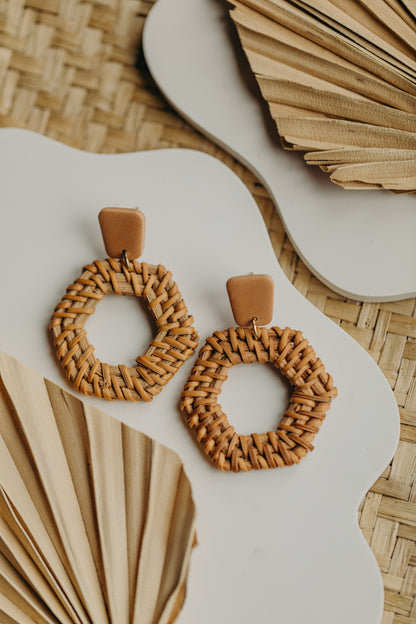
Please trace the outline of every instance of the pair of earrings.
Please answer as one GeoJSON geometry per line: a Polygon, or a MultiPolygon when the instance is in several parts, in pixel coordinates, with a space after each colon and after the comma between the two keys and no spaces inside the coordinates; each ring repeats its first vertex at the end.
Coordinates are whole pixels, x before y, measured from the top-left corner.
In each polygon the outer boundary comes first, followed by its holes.
{"type": "MultiPolygon", "coordinates": [[[[250,275],[231,278],[226,284],[234,317],[238,327],[216,332],[205,341],[181,395],[180,407],[186,421],[210,459],[220,470],[237,472],[297,464],[312,447],[312,442],[336,393],[332,379],[301,332],[277,327],[266,328],[273,316],[273,281],[268,275],[250,275]],[[276,430],[259,434],[239,435],[229,423],[218,402],[222,386],[232,365],[255,362],[272,363],[290,382],[294,389],[287,408],[276,430]]],[[[198,346],[198,335],[176,284],[170,272],[160,265],[156,266],[136,261],[143,251],[145,223],[143,214],[138,210],[105,207],[98,215],[108,259],[85,266],[81,276],[67,288],[66,294],[55,309],[49,326],[58,357],[69,381],[81,392],[109,400],[151,401],[198,346]],[[94,347],[89,343],[84,325],[97,304],[108,293],[144,297],[158,331],[145,354],[137,358],[135,368],[124,365],[113,366],[103,363],[94,356],[94,347]]]]}

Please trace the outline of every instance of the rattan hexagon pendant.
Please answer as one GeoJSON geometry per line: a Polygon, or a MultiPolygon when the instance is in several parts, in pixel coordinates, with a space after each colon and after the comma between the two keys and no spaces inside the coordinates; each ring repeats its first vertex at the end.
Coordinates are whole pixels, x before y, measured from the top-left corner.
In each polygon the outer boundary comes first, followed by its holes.
{"type": "Polygon", "coordinates": [[[337,392],[332,379],[312,347],[299,330],[257,327],[270,323],[273,309],[271,304],[273,297],[270,277],[263,275],[248,275],[231,278],[227,284],[231,305],[236,323],[246,326],[216,332],[207,339],[192,370],[181,396],[181,409],[186,421],[211,461],[222,471],[246,472],[252,469],[267,469],[297,464],[313,447],[312,443],[337,392]],[[218,403],[222,385],[226,380],[231,367],[240,363],[249,364],[255,362],[270,363],[280,371],[294,388],[287,408],[275,431],[239,436],[218,403]]]}
{"type": "Polygon", "coordinates": [[[144,237],[144,215],[137,209],[108,208],[101,211],[99,219],[107,252],[112,256],[102,261],[98,260],[84,267],[83,273],[67,288],[66,293],[55,309],[49,325],[57,355],[69,381],[82,393],[109,400],[151,401],[194,351],[198,343],[198,335],[193,326],[193,317],[189,315],[185,303],[171,274],[161,265],[151,265],[135,260],[142,252],[144,237]],[[118,295],[133,295],[144,299],[154,320],[157,332],[145,354],[136,358],[137,366],[110,365],[97,359],[94,354],[94,347],[90,344],[84,325],[100,300],[110,293],[118,295]]]}
{"type": "Polygon", "coordinates": [[[230,14],[236,26],[241,42],[264,98],[267,102],[285,148],[305,152],[305,161],[329,173],[332,181],[346,189],[379,188],[412,193],[416,192],[416,6],[413,0],[370,0],[231,0],[230,14]]]}

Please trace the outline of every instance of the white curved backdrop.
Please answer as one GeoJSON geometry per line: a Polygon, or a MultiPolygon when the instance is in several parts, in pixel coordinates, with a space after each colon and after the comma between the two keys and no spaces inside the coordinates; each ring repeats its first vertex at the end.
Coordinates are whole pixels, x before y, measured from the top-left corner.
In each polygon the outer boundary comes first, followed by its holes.
{"type": "Polygon", "coordinates": [[[240,63],[233,45],[232,28],[226,13],[226,3],[219,0],[158,0],[146,20],[143,41],[146,60],[152,74],[165,96],[182,115],[243,162],[261,179],[273,198],[292,242],[305,263],[325,284],[343,295],[361,300],[375,301],[400,299],[416,295],[416,247],[413,240],[416,227],[416,196],[398,196],[386,191],[346,191],[331,183],[327,174],[304,163],[301,154],[282,150],[273,121],[267,129],[260,94],[245,79],[250,71],[248,64],[240,63]]]}
{"type": "MultiPolygon", "coordinates": [[[[225,287],[227,277],[252,271],[271,274],[275,281],[275,324],[302,329],[336,382],[339,392],[315,441],[315,450],[296,467],[234,475],[221,473],[206,460],[187,430],[177,409],[179,397],[196,355],[190,359],[151,404],[108,403],[95,399],[86,399],[177,451],[184,461],[196,500],[199,545],[193,555],[186,603],[179,619],[180,624],[271,621],[289,624],[333,624],[335,612],[338,624],[379,624],[383,606],[381,574],[356,522],[358,503],[391,458],[397,444],[399,428],[398,410],[387,382],[374,362],[350,337],[307,302],[288,281],[278,265],[256,204],[239,179],[216,159],[194,151],[172,150],[119,155],[98,155],[81,152],[27,131],[4,129],[0,131],[0,198],[1,204],[0,257],[2,296],[0,311],[0,348],[68,389],[48,341],[47,326],[53,307],[87,262],[106,257],[96,217],[103,205],[140,206],[147,216],[147,233],[143,261],[162,263],[172,271],[202,338],[233,324],[225,287]]],[[[241,433],[266,430],[276,424],[288,392],[276,373],[260,365],[235,367],[223,389],[222,404],[232,422],[241,433]]],[[[141,307],[134,298],[107,296],[85,326],[98,358],[114,363],[132,363],[150,340],[151,328],[141,307]]]]}

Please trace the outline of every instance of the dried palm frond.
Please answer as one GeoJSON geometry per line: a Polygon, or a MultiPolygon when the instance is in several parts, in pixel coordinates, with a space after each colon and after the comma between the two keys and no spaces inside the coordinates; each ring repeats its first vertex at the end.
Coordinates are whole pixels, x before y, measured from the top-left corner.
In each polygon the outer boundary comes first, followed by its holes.
{"type": "Polygon", "coordinates": [[[304,151],[306,163],[317,165],[329,173],[332,181],[346,188],[384,188],[399,192],[416,192],[416,0],[231,0],[230,14],[236,26],[243,47],[286,149],[304,151]]]}
{"type": "Polygon", "coordinates": [[[190,485],[178,456],[162,445],[81,401],[0,351],[0,621],[10,624],[171,624],[179,613],[184,597],[186,577],[195,536],[195,511],[190,485]]]}

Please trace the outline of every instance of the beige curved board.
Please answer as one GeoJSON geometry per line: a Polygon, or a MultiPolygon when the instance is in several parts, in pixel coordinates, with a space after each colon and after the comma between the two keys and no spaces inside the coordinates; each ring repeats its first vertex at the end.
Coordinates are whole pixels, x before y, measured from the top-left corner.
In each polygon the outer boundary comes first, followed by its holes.
{"type": "MultiPolygon", "coordinates": [[[[118,155],[99,155],[78,151],[26,130],[4,129],[0,131],[0,198],[1,202],[0,261],[3,299],[0,308],[0,348],[69,390],[48,340],[47,326],[54,307],[85,264],[106,256],[96,215],[104,205],[139,206],[147,216],[147,229],[143,261],[163,264],[172,271],[202,339],[234,324],[224,285],[228,277],[250,272],[271,274],[275,284],[274,324],[302,329],[336,383],[339,392],[315,441],[315,449],[296,467],[243,474],[223,474],[209,463],[187,430],[178,409],[179,396],[196,357],[190,358],[152,403],[126,403],[85,400],[175,450],[184,462],[196,502],[198,545],[192,558],[187,597],[178,624],[229,622],[283,621],[287,624],[333,624],[335,612],[338,624],[379,624],[384,603],[380,570],[356,523],[358,503],[391,459],[398,441],[399,421],[397,406],[387,382],[373,360],[350,337],[303,298],[289,282],[278,265],[262,219],[252,197],[238,178],[218,160],[196,151],[166,150],[118,155]]],[[[287,397],[287,389],[273,370],[256,364],[234,368],[224,386],[220,401],[230,420],[241,434],[275,428],[287,397]]],[[[136,299],[108,295],[85,324],[98,358],[113,363],[131,363],[147,346],[153,331],[136,299]]]]}
{"type": "Polygon", "coordinates": [[[395,300],[414,296],[416,292],[416,246],[413,241],[416,228],[416,196],[399,196],[383,191],[346,191],[331,183],[326,174],[305,164],[300,154],[282,150],[273,121],[269,123],[254,80],[246,81],[251,72],[241,52],[226,11],[226,3],[218,0],[158,0],[146,21],[143,42],[146,61],[155,80],[166,97],[183,116],[243,162],[260,178],[270,193],[281,216],[290,239],[305,263],[318,278],[338,293],[363,301],[395,300]]]}

